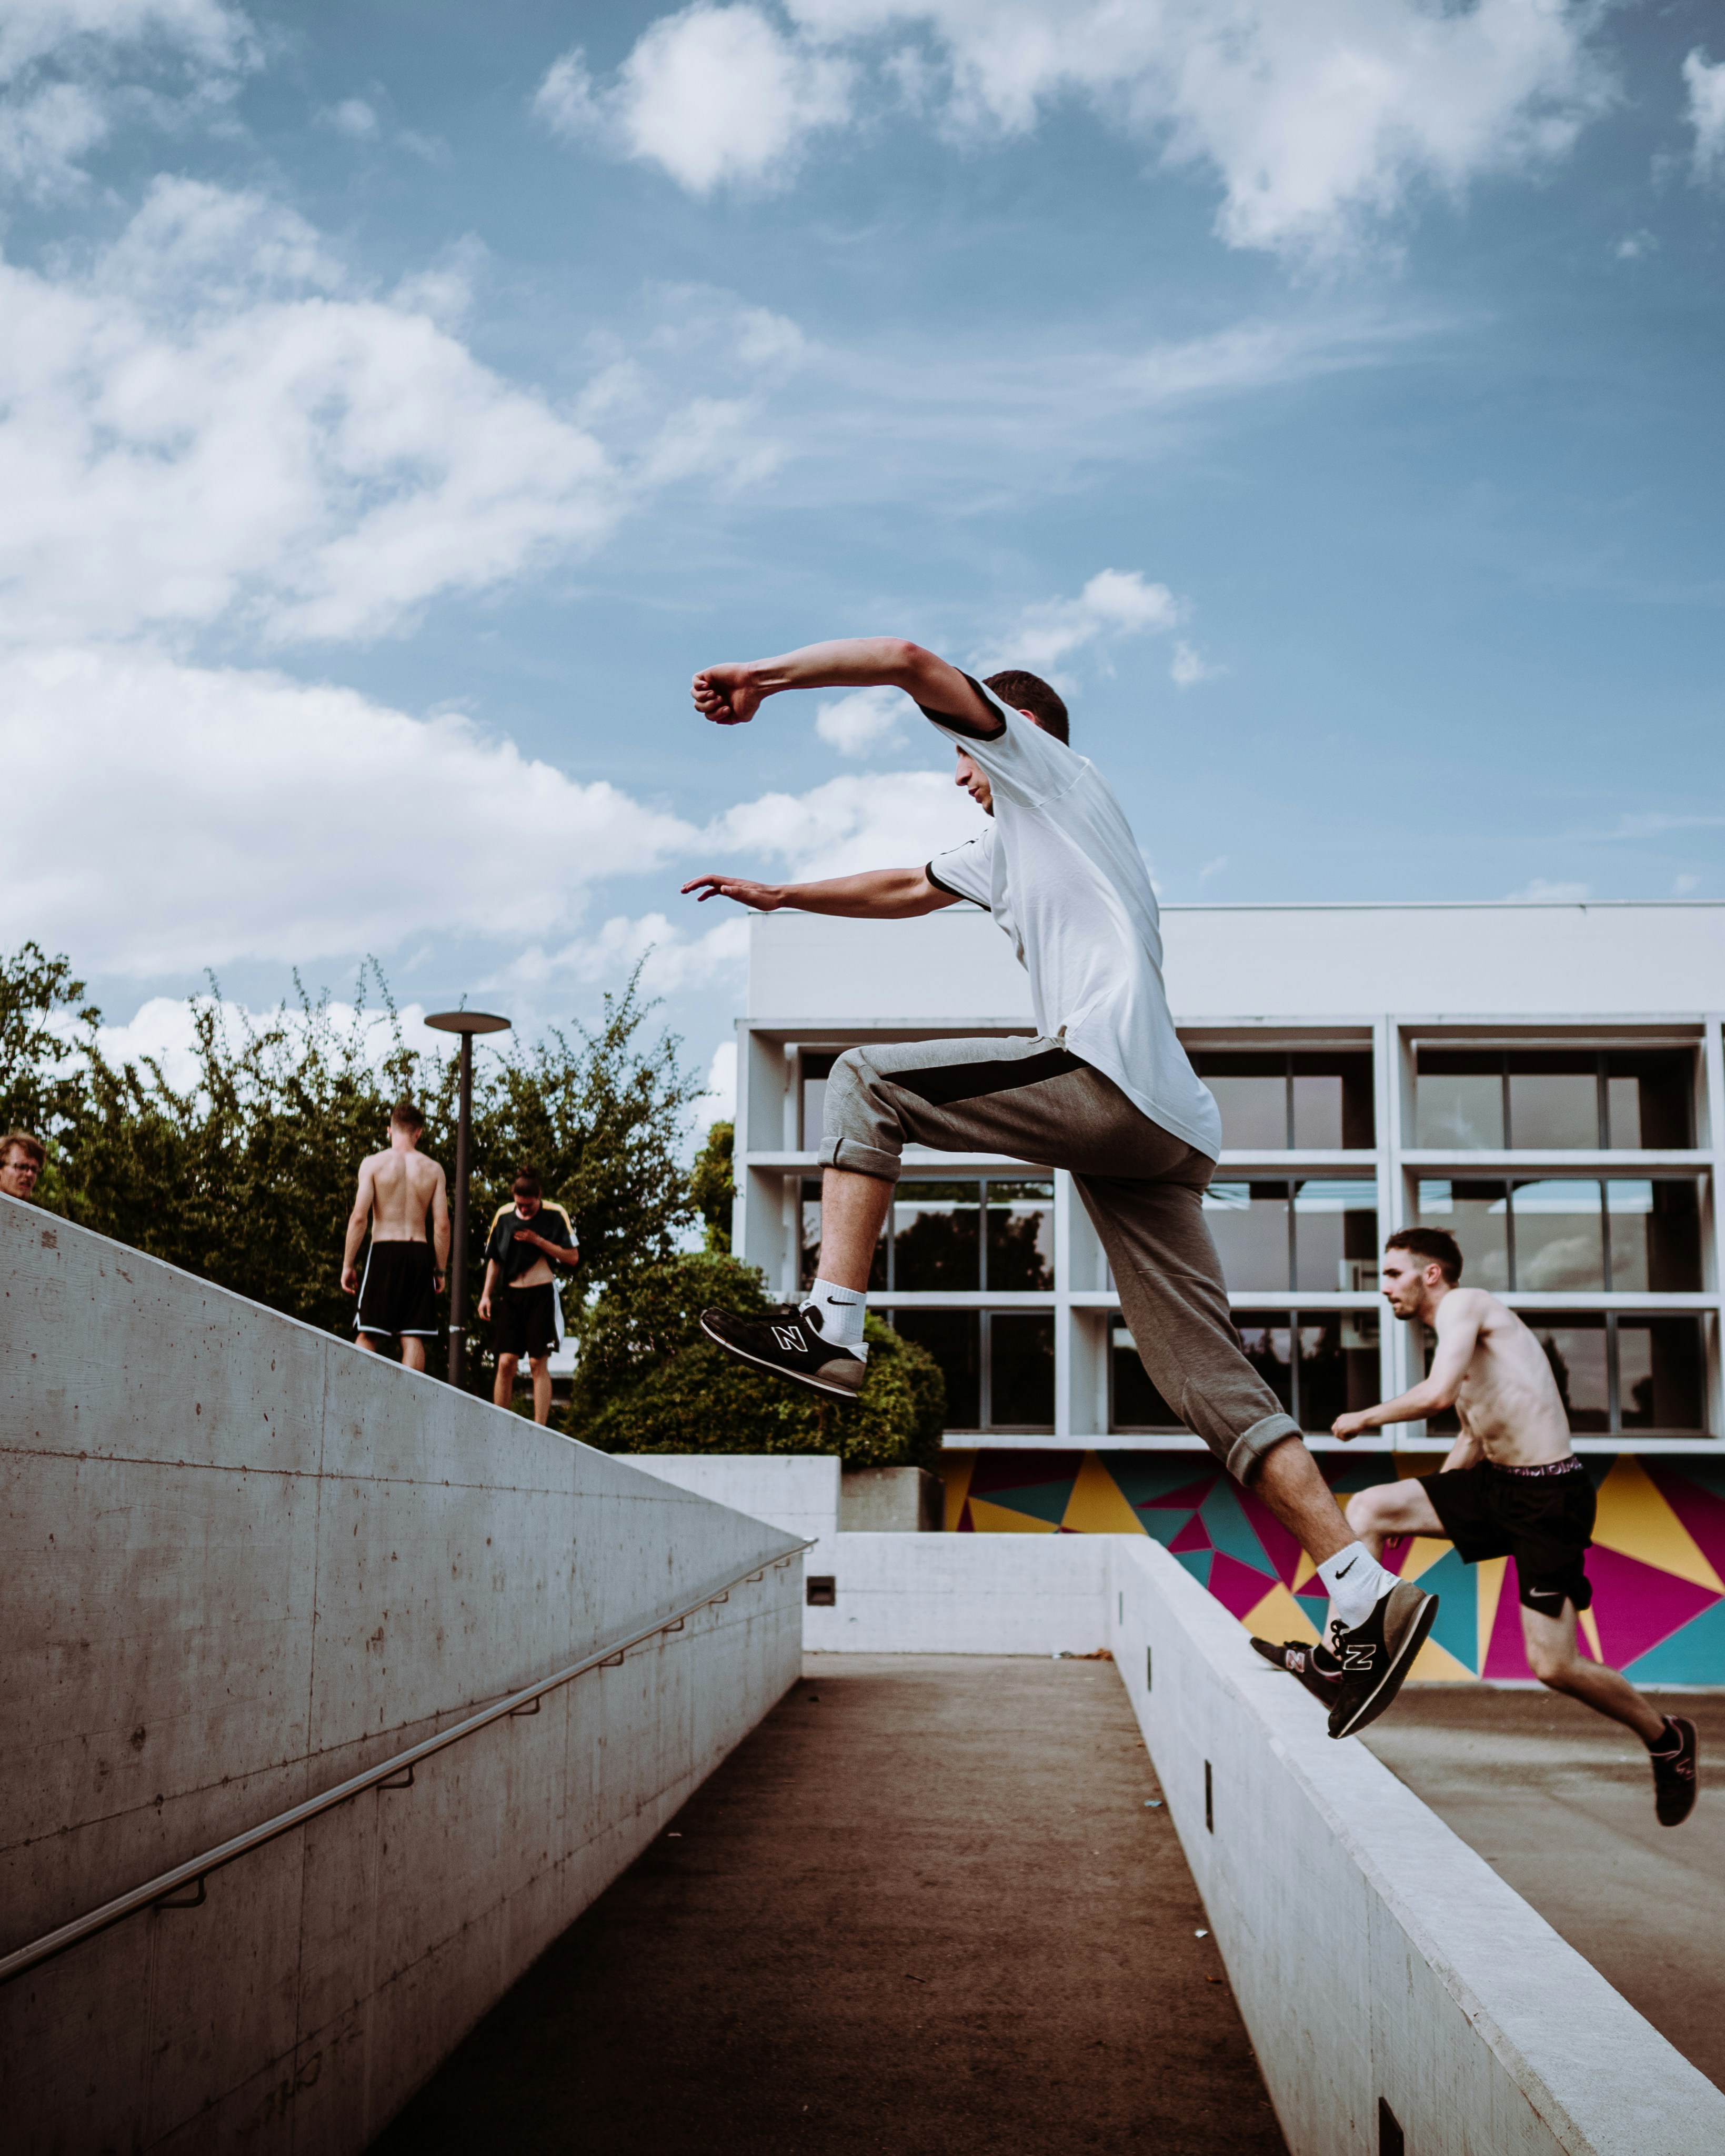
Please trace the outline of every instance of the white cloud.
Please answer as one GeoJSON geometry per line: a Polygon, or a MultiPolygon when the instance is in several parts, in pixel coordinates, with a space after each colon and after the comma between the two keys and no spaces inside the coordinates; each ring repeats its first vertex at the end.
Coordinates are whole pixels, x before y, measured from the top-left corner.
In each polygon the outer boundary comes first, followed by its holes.
{"type": "Polygon", "coordinates": [[[902,720],[909,707],[901,691],[890,687],[875,687],[860,690],[817,707],[815,733],[824,742],[846,756],[858,756],[902,742],[902,720]]]}
{"type": "Polygon", "coordinates": [[[1553,904],[1582,902],[1589,896],[1589,886],[1584,881],[1558,880],[1534,878],[1523,888],[1506,895],[1507,902],[1543,903],[1553,904]]]}
{"type": "Polygon", "coordinates": [[[455,716],[419,721],[341,687],[308,687],[265,674],[193,669],[152,651],[90,649],[0,660],[0,742],[15,790],[33,806],[10,837],[0,878],[0,939],[7,948],[33,935],[95,972],[146,977],[256,958],[298,963],[397,950],[413,939],[454,935],[517,943],[573,929],[593,882],[690,855],[699,834],[690,824],[603,783],[580,784],[455,716]]]}
{"type": "Polygon", "coordinates": [[[1640,259],[1656,250],[1659,244],[1656,234],[1645,228],[1639,228],[1619,240],[1614,250],[1615,258],[1620,260],[1631,261],[1640,259]]]}
{"type": "Polygon", "coordinates": [[[705,839],[716,854],[786,862],[790,880],[848,874],[870,868],[918,865],[984,829],[986,820],[947,773],[916,771],[842,777],[798,796],[774,793],[732,808],[709,825],[705,839]]]}
{"type": "Polygon", "coordinates": [[[1594,835],[1606,839],[1634,840],[1661,836],[1673,830],[1725,829],[1725,814],[1705,813],[1684,813],[1644,811],[1623,814],[1615,827],[1594,835]]]}
{"type": "MultiPolygon", "coordinates": [[[[221,1028],[230,1044],[238,1045],[246,1030],[263,1031],[281,1024],[290,1035],[299,1035],[305,1024],[301,1011],[291,1004],[284,1009],[255,1010],[235,1002],[203,995],[193,998],[153,996],[146,999],[126,1023],[102,1024],[96,1035],[100,1052],[110,1064],[157,1062],[169,1086],[184,1092],[195,1085],[199,1070],[195,1052],[194,1011],[218,1010],[221,1028]]],[[[450,1038],[424,1024],[424,1006],[415,1002],[398,1008],[401,1038],[408,1048],[444,1060],[450,1054],[450,1038]]],[[[393,1045],[394,1034],[388,1014],[373,1007],[363,1014],[368,1060],[378,1068],[393,1045]]],[[[340,1035],[351,1034],[357,1014],[355,1004],[331,1000],[326,1014],[340,1035]]]]}
{"type": "Polygon", "coordinates": [[[853,69],[848,62],[786,37],[761,8],[752,4],[710,5],[703,2],[653,23],[637,42],[609,90],[597,92],[578,48],[555,61],[536,96],[535,109],[554,130],[567,137],[614,146],[633,158],[656,163],[690,192],[702,195],[727,183],[762,184],[792,175],[812,135],[848,117],[853,69]]]}
{"type": "MultiPolygon", "coordinates": [[[[1487,0],[1444,9],[1412,0],[785,0],[796,33],[788,38],[757,7],[699,5],[656,22],[641,36],[603,105],[633,154],[654,158],[691,192],[703,192],[725,180],[783,178],[813,130],[866,115],[857,79],[839,73],[846,47],[872,46],[880,64],[876,101],[934,112],[952,136],[1024,135],[1060,98],[1084,97],[1112,122],[1161,141],[1166,162],[1208,167],[1224,191],[1217,228],[1227,243],[1323,259],[1352,251],[1424,184],[1455,192],[1483,173],[1538,168],[1564,153],[1609,93],[1585,43],[1601,11],[1589,0],[1487,0]],[[922,49],[904,43],[906,30],[922,33],[922,49]]],[[[577,55],[566,56],[541,89],[540,108],[571,133],[592,133],[601,109],[577,55]]]]}
{"type": "Polygon", "coordinates": [[[735,1039],[721,1042],[715,1049],[710,1065],[706,1091],[696,1106],[696,1129],[703,1135],[715,1121],[735,1121],[737,1101],[737,1047],[735,1039]]]}
{"type": "Polygon", "coordinates": [[[555,950],[534,943],[520,952],[495,978],[499,983],[537,993],[552,983],[615,984],[644,961],[642,983],[649,993],[668,993],[695,983],[707,985],[740,969],[747,955],[747,916],[728,910],[709,927],[705,915],[696,915],[702,930],[691,935],[660,911],[634,918],[619,915],[555,950]]]}
{"type": "Polygon", "coordinates": [[[188,109],[219,104],[232,95],[244,70],[256,61],[259,44],[244,14],[215,0],[8,0],[0,10],[0,178],[39,198],[65,192],[84,178],[80,161],[105,139],[121,113],[167,121],[188,109]]]}
{"type": "Polygon", "coordinates": [[[1169,676],[1176,685],[1183,689],[1216,677],[1226,670],[1224,667],[1209,662],[1189,642],[1180,639],[1176,642],[1169,676]]]}
{"type": "Polygon", "coordinates": [[[1725,171],[1725,62],[1711,63],[1702,49],[1697,47],[1686,56],[1681,70],[1689,96],[1686,117],[1694,133],[1692,167],[1697,181],[1717,177],[1725,171]]]}
{"type": "Polygon", "coordinates": [[[375,139],[379,131],[379,121],[375,109],[366,100],[355,97],[342,100],[321,116],[326,125],[352,140],[361,141],[375,139]]]}
{"type": "Polygon", "coordinates": [[[1702,879],[1699,875],[1690,873],[1678,875],[1674,880],[1671,894],[1673,897],[1681,898],[1689,896],[1701,887],[1702,879]]]}
{"type": "Polygon", "coordinates": [[[1224,854],[1215,857],[1203,865],[1199,870],[1198,880],[1200,886],[1208,883],[1211,879],[1223,872],[1230,864],[1230,857],[1224,854]]]}
{"type": "Polygon", "coordinates": [[[1183,619],[1185,608],[1164,584],[1146,582],[1142,572],[1104,569],[1091,578],[1077,598],[1039,602],[1024,608],[1014,628],[988,647],[993,666],[1019,665],[1034,670],[1051,667],[1086,647],[1136,635],[1168,631],[1183,619]]]}

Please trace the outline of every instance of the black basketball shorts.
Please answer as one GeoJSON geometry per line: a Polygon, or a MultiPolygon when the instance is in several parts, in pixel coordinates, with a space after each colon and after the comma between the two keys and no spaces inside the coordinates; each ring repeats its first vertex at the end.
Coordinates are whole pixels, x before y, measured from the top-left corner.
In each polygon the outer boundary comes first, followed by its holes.
{"type": "Polygon", "coordinates": [[[435,1338],[438,1330],[434,1284],[434,1260],[429,1245],[422,1241],[373,1241],[371,1245],[359,1294],[355,1330],[374,1337],[435,1338]]]}
{"type": "Polygon", "coordinates": [[[1584,1553],[1590,1544],[1596,1513],[1595,1490],[1581,1460],[1574,1457],[1534,1470],[1502,1469],[1488,1462],[1420,1478],[1444,1529],[1465,1563],[1512,1556],[1516,1563],[1521,1604],[1541,1614],[1558,1617],[1566,1599],[1579,1612],[1590,1607],[1593,1589],[1584,1570],[1584,1553]]]}
{"type": "Polygon", "coordinates": [[[544,1282],[531,1287],[517,1288],[500,1285],[491,1296],[491,1337],[495,1353],[534,1358],[550,1356],[557,1347],[554,1299],[557,1291],[554,1283],[544,1282]]]}

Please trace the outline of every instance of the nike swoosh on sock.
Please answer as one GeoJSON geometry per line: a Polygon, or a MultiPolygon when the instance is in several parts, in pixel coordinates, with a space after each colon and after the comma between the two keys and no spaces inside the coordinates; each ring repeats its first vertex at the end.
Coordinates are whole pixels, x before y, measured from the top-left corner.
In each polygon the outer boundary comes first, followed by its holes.
{"type": "Polygon", "coordinates": [[[1337,1579],[1344,1578],[1354,1568],[1358,1560],[1350,1560],[1349,1566],[1343,1568],[1335,1575],[1337,1579]]]}

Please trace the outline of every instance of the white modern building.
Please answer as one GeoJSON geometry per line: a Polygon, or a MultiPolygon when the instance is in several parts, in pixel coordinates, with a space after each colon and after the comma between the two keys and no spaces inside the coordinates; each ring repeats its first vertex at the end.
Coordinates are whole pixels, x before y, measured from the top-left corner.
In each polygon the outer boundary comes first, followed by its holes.
{"type": "MultiPolygon", "coordinates": [[[[1707,903],[1168,906],[1163,915],[1168,993],[1186,1045],[1222,1107],[1225,1149],[1207,1202],[1246,1348],[1307,1430],[1413,1382],[1425,1344],[1380,1314],[1374,1259],[1391,1227],[1426,1221],[1451,1228],[1467,1254],[1467,1276],[1536,1319],[1563,1383],[1582,1450],[1709,1452],[1725,1426],[1719,1348],[1725,1232],[1714,1194],[1725,1141],[1725,906],[1707,903]]],[[[911,1150],[876,1268],[875,1306],[936,1353],[947,1377],[950,1445],[1179,1450],[1193,1445],[1148,1385],[1121,1324],[1105,1259],[1067,1176],[1036,1162],[911,1150]]],[[[968,906],[908,922],[854,922],[785,912],[753,921],[747,1014],[739,1023],[737,1248],[788,1296],[806,1279],[819,1242],[819,1147],[824,1075],[843,1049],[865,1042],[1034,1031],[1026,978],[988,917],[968,906]]],[[[1378,1449],[1431,1446],[1420,1424],[1372,1440],[1378,1449]]]]}

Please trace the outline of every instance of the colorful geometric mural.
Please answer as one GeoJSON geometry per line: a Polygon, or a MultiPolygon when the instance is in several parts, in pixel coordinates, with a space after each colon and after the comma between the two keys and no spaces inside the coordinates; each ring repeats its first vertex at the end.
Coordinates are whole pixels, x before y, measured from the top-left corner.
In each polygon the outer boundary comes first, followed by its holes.
{"type": "MultiPolygon", "coordinates": [[[[1308,1558],[1252,1492],[1233,1482],[1207,1455],[1045,1450],[955,1451],[945,1455],[947,1528],[957,1532],[1136,1532],[1156,1538],[1250,1630],[1270,1638],[1315,1640],[1326,1599],[1308,1558]]],[[[1598,1495],[1599,1516],[1587,1567],[1595,1599],[1580,1622],[1586,1651],[1647,1684],[1725,1684],[1725,1463],[1629,1454],[1584,1457],[1598,1495]]],[[[1506,1558],[1466,1567],[1447,1541],[1419,1537],[1386,1550],[1385,1563],[1404,1577],[1421,1578],[1441,1597],[1435,1626],[1411,1674],[1424,1681],[1526,1680],[1517,1588],[1506,1558]]],[[[1377,1482],[1436,1471],[1444,1455],[1316,1455],[1338,1501],[1377,1482]]]]}

